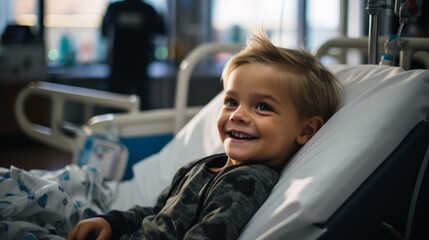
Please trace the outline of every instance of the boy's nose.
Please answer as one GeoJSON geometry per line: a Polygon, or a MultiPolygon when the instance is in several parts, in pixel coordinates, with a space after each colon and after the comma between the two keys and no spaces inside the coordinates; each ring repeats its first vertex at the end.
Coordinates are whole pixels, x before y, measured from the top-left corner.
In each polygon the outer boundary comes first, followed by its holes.
{"type": "Polygon", "coordinates": [[[236,122],[240,122],[245,123],[249,122],[249,117],[248,110],[247,110],[243,107],[238,107],[230,116],[230,120],[236,122]]]}

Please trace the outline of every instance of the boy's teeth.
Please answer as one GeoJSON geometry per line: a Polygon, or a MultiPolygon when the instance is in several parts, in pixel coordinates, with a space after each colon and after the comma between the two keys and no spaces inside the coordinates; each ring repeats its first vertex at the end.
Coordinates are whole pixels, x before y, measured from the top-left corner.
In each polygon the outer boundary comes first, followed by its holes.
{"type": "Polygon", "coordinates": [[[252,136],[241,133],[231,132],[231,135],[236,138],[245,139],[243,138],[250,139],[252,138],[252,136]]]}

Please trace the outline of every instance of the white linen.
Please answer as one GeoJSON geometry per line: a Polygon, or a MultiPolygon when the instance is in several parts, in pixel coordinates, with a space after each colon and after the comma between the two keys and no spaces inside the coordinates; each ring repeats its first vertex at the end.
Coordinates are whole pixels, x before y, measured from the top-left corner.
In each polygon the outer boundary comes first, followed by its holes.
{"type": "Polygon", "coordinates": [[[75,165],[69,165],[64,168],[56,171],[36,170],[27,171],[12,166],[10,169],[0,168],[0,239],[61,239],[66,236],[67,232],[80,220],[100,214],[106,211],[113,196],[113,189],[105,185],[102,174],[93,167],[89,166],[79,167],[75,165]]]}

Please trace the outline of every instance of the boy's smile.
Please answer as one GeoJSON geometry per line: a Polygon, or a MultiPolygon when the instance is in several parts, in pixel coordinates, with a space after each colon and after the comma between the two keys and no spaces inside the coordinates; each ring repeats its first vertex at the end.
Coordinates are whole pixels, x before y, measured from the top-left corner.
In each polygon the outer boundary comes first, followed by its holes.
{"type": "Polygon", "coordinates": [[[227,130],[226,134],[230,145],[235,148],[246,147],[245,143],[246,144],[252,143],[252,141],[256,141],[258,138],[258,137],[247,133],[235,130],[227,130]]]}
{"type": "Polygon", "coordinates": [[[245,133],[240,132],[232,130],[230,131],[228,131],[228,135],[232,138],[239,140],[241,139],[242,140],[251,140],[256,138],[255,136],[249,135],[245,133]]]}
{"type": "Polygon", "coordinates": [[[293,103],[290,98],[288,91],[290,91],[287,77],[279,75],[275,68],[264,64],[256,63],[244,64],[236,68],[229,76],[224,83],[224,97],[223,106],[218,117],[218,130],[226,152],[229,157],[228,165],[239,164],[245,162],[257,162],[266,164],[279,170],[284,164],[299,147],[306,142],[302,140],[303,130],[306,125],[306,120],[300,118],[293,103]]]}

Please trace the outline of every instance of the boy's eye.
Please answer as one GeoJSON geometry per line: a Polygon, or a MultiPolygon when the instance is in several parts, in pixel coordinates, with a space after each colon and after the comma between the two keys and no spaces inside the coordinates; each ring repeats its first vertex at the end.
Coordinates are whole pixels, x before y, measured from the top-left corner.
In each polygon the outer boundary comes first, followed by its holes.
{"type": "Polygon", "coordinates": [[[224,104],[227,106],[237,106],[237,102],[233,99],[226,99],[224,104]]]}
{"type": "Polygon", "coordinates": [[[256,110],[263,111],[273,111],[273,108],[269,105],[265,103],[259,103],[258,105],[257,103],[256,110]]]}

